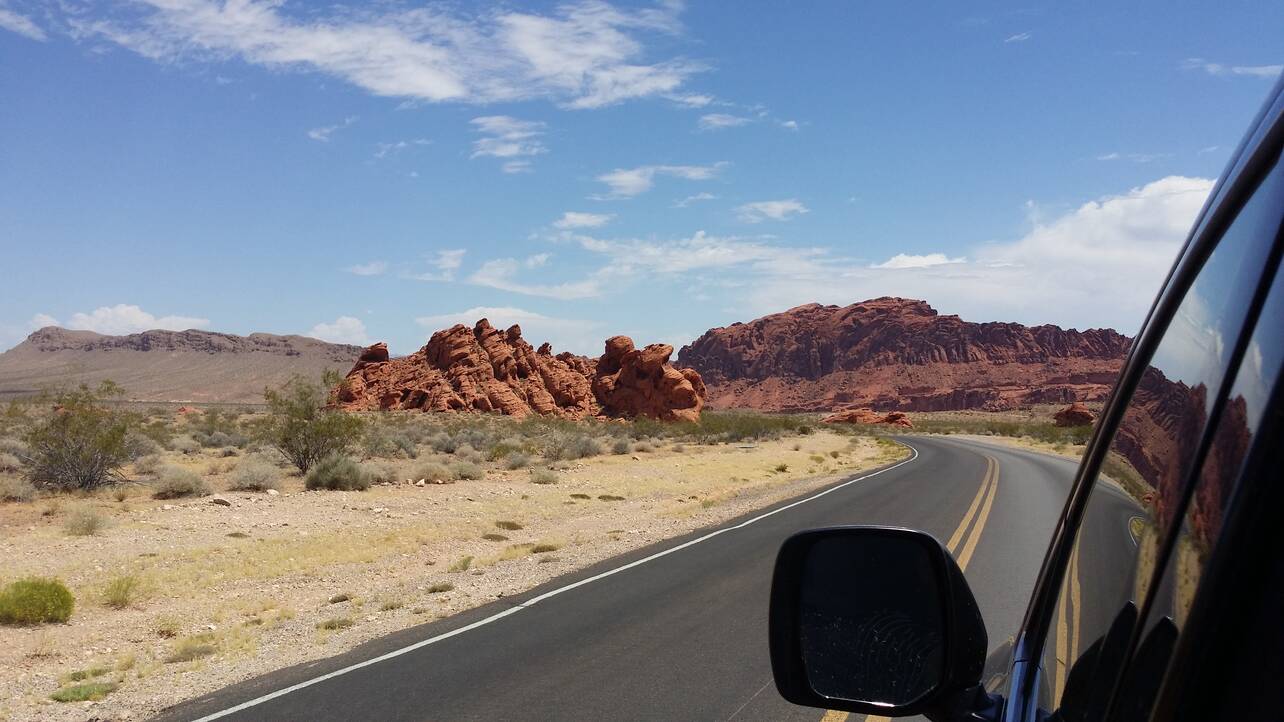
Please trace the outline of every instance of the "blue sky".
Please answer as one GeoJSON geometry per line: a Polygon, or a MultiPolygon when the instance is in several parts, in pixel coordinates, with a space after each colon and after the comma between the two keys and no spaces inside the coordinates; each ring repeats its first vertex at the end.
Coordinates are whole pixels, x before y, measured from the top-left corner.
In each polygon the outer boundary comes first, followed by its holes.
{"type": "Polygon", "coordinates": [[[915,296],[965,318],[1135,330],[1208,190],[1280,71],[1282,3],[811,3],[508,4],[481,10],[473,4],[145,1],[126,3],[0,1],[0,237],[8,270],[0,291],[0,349],[47,322],[117,334],[151,327],[300,333],[357,343],[385,340],[399,353],[414,351],[434,329],[487,314],[496,325],[519,322],[532,342],[593,354],[615,333],[679,345],[708,329],[813,301],[844,304],[880,295],[915,296]]]}

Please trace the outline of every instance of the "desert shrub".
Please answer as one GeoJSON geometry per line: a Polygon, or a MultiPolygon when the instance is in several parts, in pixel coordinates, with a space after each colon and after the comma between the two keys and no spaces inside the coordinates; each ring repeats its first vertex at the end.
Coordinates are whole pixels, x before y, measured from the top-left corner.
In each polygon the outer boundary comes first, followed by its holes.
{"type": "Polygon", "coordinates": [[[499,520],[495,522],[495,526],[500,529],[514,531],[523,529],[523,525],[519,522],[508,520],[499,520]]]}
{"type": "Polygon", "coordinates": [[[90,536],[95,535],[106,528],[108,524],[108,520],[92,508],[87,506],[79,505],[72,508],[64,520],[63,528],[65,533],[72,536],[90,536]]]}
{"type": "Polygon", "coordinates": [[[455,457],[463,461],[474,463],[480,462],[484,456],[477,449],[470,444],[460,444],[454,453],[455,457]]]}
{"type": "Polygon", "coordinates": [[[5,453],[10,454],[20,459],[26,457],[29,453],[29,449],[26,444],[16,438],[0,437],[0,453],[5,453]]]}
{"type": "Polygon", "coordinates": [[[546,469],[531,469],[531,482],[537,484],[556,484],[559,480],[558,475],[553,471],[546,469]]]}
{"type": "Polygon", "coordinates": [[[7,452],[0,452],[0,473],[6,472],[11,473],[20,471],[22,467],[21,462],[18,457],[7,452]]]}
{"type": "Polygon", "coordinates": [[[153,439],[137,430],[132,428],[127,432],[125,441],[128,457],[130,460],[136,460],[145,456],[160,453],[164,448],[153,439]]]}
{"type": "Polygon", "coordinates": [[[23,502],[32,500],[36,494],[36,488],[24,479],[7,477],[0,477],[0,502],[23,502]]]}
{"type": "Polygon", "coordinates": [[[485,533],[481,535],[481,539],[488,541],[508,541],[509,537],[501,534],[495,533],[485,533]]]}
{"type": "Polygon", "coordinates": [[[349,601],[352,599],[352,594],[344,592],[333,595],[328,599],[328,604],[336,604],[349,601]]]}
{"type": "Polygon", "coordinates": [[[443,432],[433,435],[429,440],[429,444],[433,450],[439,453],[453,454],[461,443],[448,434],[443,432]]]}
{"type": "Polygon", "coordinates": [[[622,439],[618,439],[612,443],[611,450],[614,455],[623,455],[629,453],[631,447],[628,439],[622,439]]]}
{"type": "Polygon", "coordinates": [[[464,556],[452,563],[447,570],[450,573],[461,573],[469,569],[474,558],[471,556],[464,556]]]}
{"type": "Polygon", "coordinates": [[[161,468],[154,486],[152,496],[156,499],[173,499],[177,498],[209,495],[211,491],[206,482],[195,472],[183,467],[168,465],[161,468]]]}
{"type": "Polygon", "coordinates": [[[148,455],[134,460],[134,469],[136,473],[148,475],[153,475],[158,473],[161,469],[163,465],[160,457],[155,455],[148,455]]]}
{"type": "Polygon", "coordinates": [[[117,609],[123,609],[129,606],[138,598],[141,590],[141,581],[134,575],[122,575],[111,580],[103,590],[103,602],[106,606],[117,609]]]}
{"type": "Polygon", "coordinates": [[[314,465],[329,457],[342,455],[361,438],[364,424],[360,418],[328,407],[327,388],[336,384],[339,380],[336,374],[326,373],[320,385],[297,376],[280,388],[265,390],[264,396],[269,407],[264,432],[267,441],[304,473],[308,473],[314,465]]]}
{"type": "Polygon", "coordinates": [[[124,417],[103,405],[105,400],[120,393],[120,388],[110,382],[104,382],[94,389],[82,384],[78,390],[61,393],[54,398],[57,411],[29,431],[24,439],[29,450],[24,458],[28,479],[35,484],[61,490],[87,490],[96,488],[120,478],[120,467],[130,459],[127,440],[128,426],[124,417]]]}
{"type": "Polygon", "coordinates": [[[177,641],[168,655],[163,659],[167,663],[176,663],[193,661],[213,654],[218,651],[213,634],[204,633],[183,638],[177,641]]]}
{"type": "Polygon", "coordinates": [[[527,466],[531,463],[531,458],[526,454],[519,452],[513,452],[504,457],[504,468],[511,470],[523,468],[527,466]]]}
{"type": "Polygon", "coordinates": [[[168,639],[176,637],[182,629],[182,622],[178,617],[168,615],[157,618],[154,623],[153,629],[158,636],[162,638],[168,639]]]}
{"type": "Polygon", "coordinates": [[[377,463],[372,464],[363,464],[362,467],[370,483],[391,483],[397,481],[397,476],[395,467],[389,464],[377,463]]]}
{"type": "Polygon", "coordinates": [[[634,451],[641,453],[650,453],[654,451],[654,447],[651,443],[644,441],[634,444],[634,451]]]}
{"type": "Polygon", "coordinates": [[[602,454],[604,450],[602,444],[593,437],[585,435],[557,436],[546,445],[544,456],[550,460],[558,460],[581,459],[602,454]]]}
{"type": "Polygon", "coordinates": [[[430,482],[449,481],[454,479],[454,475],[450,468],[442,464],[433,462],[420,464],[414,476],[416,480],[423,479],[430,482]]]}
{"type": "Polygon", "coordinates": [[[172,438],[169,442],[168,447],[170,450],[188,455],[196,454],[202,448],[200,443],[192,436],[188,435],[180,435],[172,438]]]}
{"type": "Polygon", "coordinates": [[[551,543],[536,543],[530,550],[532,554],[548,553],[551,552],[556,551],[561,548],[561,544],[551,543]]]}
{"type": "Polygon", "coordinates": [[[674,444],[671,448],[672,451],[676,453],[685,453],[686,448],[683,444],[677,443],[679,444],[674,444]]]}
{"type": "Polygon", "coordinates": [[[443,593],[451,591],[454,589],[454,585],[445,581],[444,583],[437,583],[430,586],[426,591],[430,594],[443,593]]]}
{"type": "Polygon", "coordinates": [[[418,454],[418,450],[415,441],[407,435],[403,433],[392,436],[392,443],[406,458],[413,459],[417,458],[418,454]]]}
{"type": "Polygon", "coordinates": [[[783,473],[787,472],[789,468],[788,464],[784,463],[780,463],[773,467],[773,471],[779,473],[783,473]]]}
{"type": "Polygon", "coordinates": [[[229,489],[241,491],[264,491],[278,488],[280,473],[276,466],[264,459],[251,457],[240,462],[232,472],[230,478],[229,489]]]}
{"type": "Polygon", "coordinates": [[[9,583],[0,592],[0,624],[15,625],[27,625],[58,622],[67,622],[74,607],[74,597],[62,582],[56,579],[48,578],[30,577],[9,583]]]}
{"type": "Polygon", "coordinates": [[[117,689],[119,683],[113,682],[86,682],[62,687],[50,695],[51,700],[62,703],[94,701],[101,699],[117,689]]]}
{"type": "Polygon", "coordinates": [[[605,494],[600,494],[597,498],[603,501],[621,501],[625,500],[625,497],[617,495],[605,494]]]}
{"type": "Polygon", "coordinates": [[[364,490],[369,488],[371,482],[369,476],[361,466],[351,458],[337,454],[334,454],[323,458],[314,464],[308,472],[305,481],[306,488],[312,490],[364,490]]]}
{"type": "Polygon", "coordinates": [[[481,466],[475,463],[468,461],[461,461],[453,464],[449,467],[454,478],[462,480],[476,480],[484,478],[485,473],[481,466]]]}

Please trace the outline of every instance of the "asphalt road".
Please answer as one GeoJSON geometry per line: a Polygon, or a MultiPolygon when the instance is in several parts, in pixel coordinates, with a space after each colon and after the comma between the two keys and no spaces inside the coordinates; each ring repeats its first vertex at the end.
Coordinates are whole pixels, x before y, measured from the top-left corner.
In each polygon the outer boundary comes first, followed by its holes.
{"type": "MultiPolygon", "coordinates": [[[[341,656],[265,675],[168,710],[159,720],[678,720],[820,720],[826,713],[785,703],[774,688],[767,654],[766,617],[772,564],[781,541],[798,530],[837,524],[888,524],[923,529],[948,542],[971,584],[988,628],[991,651],[1002,647],[1016,630],[1075,469],[1074,462],[993,444],[936,437],[905,437],[917,453],[911,461],[833,488],[820,497],[787,503],[724,525],[711,537],[708,530],[664,542],[468,612],[379,639],[341,656]]],[[[1123,508],[1106,515],[1091,544],[1104,546],[1080,556],[1085,567],[1120,543],[1129,543],[1110,522],[1134,513],[1123,508]]],[[[1066,644],[1073,643],[1078,604],[1068,609],[1066,644]]],[[[1095,616],[1110,615],[1109,610],[1083,610],[1095,616]]]]}

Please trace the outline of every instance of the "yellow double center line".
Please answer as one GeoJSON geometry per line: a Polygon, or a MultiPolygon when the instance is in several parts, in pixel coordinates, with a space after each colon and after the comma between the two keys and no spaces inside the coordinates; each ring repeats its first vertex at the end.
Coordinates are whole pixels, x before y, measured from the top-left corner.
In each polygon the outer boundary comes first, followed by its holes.
{"type": "MultiPolygon", "coordinates": [[[[973,555],[989,516],[996,496],[999,476],[999,462],[994,458],[986,454],[987,467],[979,488],[966,514],[946,544],[947,549],[954,555],[960,569],[965,570],[973,555]]],[[[844,722],[850,713],[828,709],[820,722],[844,722]]],[[[890,722],[890,718],[882,716],[867,716],[864,722],[890,722]]]]}

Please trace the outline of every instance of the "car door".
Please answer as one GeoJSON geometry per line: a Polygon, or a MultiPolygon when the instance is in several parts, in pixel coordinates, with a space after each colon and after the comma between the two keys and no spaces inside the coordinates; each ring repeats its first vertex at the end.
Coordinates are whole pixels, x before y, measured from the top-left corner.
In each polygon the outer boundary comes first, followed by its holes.
{"type": "Polygon", "coordinates": [[[1264,130],[1237,161],[1238,169],[1218,190],[1135,347],[1127,368],[1095,436],[1035,592],[1017,651],[1006,719],[1034,719],[1035,709],[1051,711],[1051,719],[1068,722],[1148,719],[1224,528],[1225,515],[1278,375],[1283,293],[1276,278],[1284,191],[1284,167],[1281,163],[1278,101],[1264,113],[1264,130]]]}

